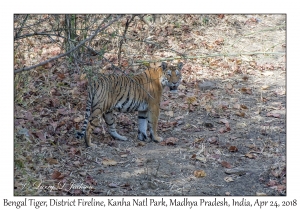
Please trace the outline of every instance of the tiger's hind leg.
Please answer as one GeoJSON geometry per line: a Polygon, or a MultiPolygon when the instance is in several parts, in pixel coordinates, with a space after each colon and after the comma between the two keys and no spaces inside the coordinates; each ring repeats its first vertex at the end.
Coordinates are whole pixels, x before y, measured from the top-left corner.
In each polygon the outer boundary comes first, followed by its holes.
{"type": "Polygon", "coordinates": [[[109,130],[110,135],[117,139],[124,141],[128,140],[127,137],[121,135],[117,133],[116,129],[115,120],[112,112],[108,112],[104,114],[103,113],[103,117],[105,121],[108,126],[109,130]]]}
{"type": "Polygon", "coordinates": [[[142,141],[146,141],[148,140],[147,133],[148,116],[148,112],[146,111],[139,111],[138,114],[138,139],[142,141]]]}

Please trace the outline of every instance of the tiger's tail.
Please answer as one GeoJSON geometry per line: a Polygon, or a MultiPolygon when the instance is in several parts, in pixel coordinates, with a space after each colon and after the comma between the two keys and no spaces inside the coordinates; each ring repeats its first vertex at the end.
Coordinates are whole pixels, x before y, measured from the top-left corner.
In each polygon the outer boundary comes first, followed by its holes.
{"type": "Polygon", "coordinates": [[[89,118],[91,114],[92,105],[94,97],[94,95],[91,90],[91,88],[89,92],[88,90],[88,98],[86,108],[85,119],[82,127],[81,132],[77,132],[76,138],[80,139],[85,135],[87,126],[88,124],[89,118]]]}

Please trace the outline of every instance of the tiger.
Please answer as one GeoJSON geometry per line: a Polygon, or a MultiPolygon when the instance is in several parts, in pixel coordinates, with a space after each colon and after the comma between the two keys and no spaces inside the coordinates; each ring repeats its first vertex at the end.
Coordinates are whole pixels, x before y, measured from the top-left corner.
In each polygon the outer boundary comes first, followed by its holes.
{"type": "Polygon", "coordinates": [[[159,114],[160,112],[160,103],[164,86],[168,86],[171,92],[176,93],[181,80],[181,72],[183,65],[182,61],[175,65],[169,65],[165,62],[162,62],[158,67],[150,68],[141,73],[132,76],[111,74],[107,75],[103,74],[93,81],[88,86],[88,97],[86,107],[85,119],[81,131],[77,133],[77,138],[81,138],[84,137],[87,147],[95,147],[96,145],[91,143],[93,131],[95,127],[99,126],[100,122],[99,116],[102,116],[108,127],[108,132],[113,138],[124,141],[128,140],[128,138],[119,134],[116,129],[115,119],[113,113],[114,110],[125,113],[138,111],[138,139],[142,141],[148,141],[160,142],[164,139],[158,136],[157,131],[159,114]],[[149,126],[150,139],[148,138],[147,131],[148,124],[149,126]]]}

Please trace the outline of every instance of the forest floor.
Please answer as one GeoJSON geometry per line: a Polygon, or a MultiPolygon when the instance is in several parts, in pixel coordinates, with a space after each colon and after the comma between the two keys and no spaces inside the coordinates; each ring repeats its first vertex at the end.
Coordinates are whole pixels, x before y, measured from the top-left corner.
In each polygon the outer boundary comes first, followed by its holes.
{"type": "MultiPolygon", "coordinates": [[[[284,15],[234,15],[229,17],[225,15],[224,19],[215,25],[202,30],[191,24],[184,35],[168,40],[169,47],[194,50],[195,54],[216,52],[225,56],[206,57],[184,61],[183,78],[177,94],[171,94],[165,88],[161,104],[158,133],[165,140],[160,143],[145,143],[137,140],[137,113],[116,113],[119,133],[128,137],[129,141],[114,140],[107,132],[105,122],[98,130],[93,139],[96,148],[86,148],[84,141],[75,138],[75,134],[81,127],[85,110],[87,80],[79,74],[75,74],[63,64],[54,71],[33,72],[27,83],[27,87],[15,101],[14,173],[15,177],[14,195],[150,195],[179,195],[220,196],[231,195],[236,196],[249,195],[286,195],[286,62],[285,58],[286,36],[284,15]]],[[[157,56],[168,57],[168,53],[160,52],[157,56]]],[[[157,39],[164,39],[159,37],[165,32],[161,30],[157,39]]]]}

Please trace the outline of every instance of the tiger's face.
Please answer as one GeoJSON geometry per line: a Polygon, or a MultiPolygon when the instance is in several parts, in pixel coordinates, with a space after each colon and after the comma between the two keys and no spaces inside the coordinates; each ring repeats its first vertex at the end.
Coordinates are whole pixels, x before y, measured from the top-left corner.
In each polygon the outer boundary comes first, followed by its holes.
{"type": "Polygon", "coordinates": [[[164,80],[165,80],[163,85],[165,86],[165,85],[169,87],[170,88],[170,92],[175,93],[177,93],[177,89],[181,81],[181,71],[183,64],[182,62],[178,63],[178,65],[176,66],[172,65],[168,65],[164,62],[162,62],[162,68],[164,72],[164,80]]]}

